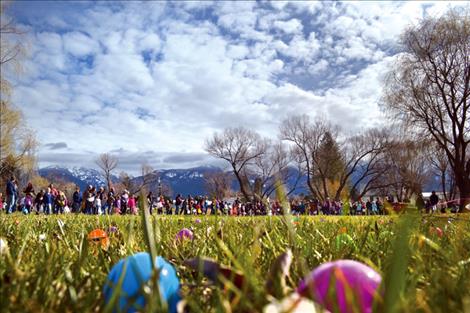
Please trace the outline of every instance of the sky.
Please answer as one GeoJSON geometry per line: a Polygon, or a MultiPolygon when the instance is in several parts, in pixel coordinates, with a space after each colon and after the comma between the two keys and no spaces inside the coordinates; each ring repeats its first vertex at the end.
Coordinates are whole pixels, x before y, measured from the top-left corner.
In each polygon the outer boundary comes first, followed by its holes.
{"type": "Polygon", "coordinates": [[[95,167],[94,161],[99,153],[110,152],[118,157],[120,170],[137,173],[144,162],[156,169],[185,168],[218,163],[204,152],[204,140],[227,127],[244,126],[276,140],[280,122],[290,115],[306,114],[313,118],[321,116],[340,126],[345,133],[353,133],[387,123],[379,104],[385,75],[401,51],[398,42],[401,31],[428,15],[438,16],[452,6],[466,5],[465,2],[290,2],[209,2],[158,2],[17,1],[12,4],[9,13],[25,32],[22,39],[26,42],[27,54],[21,61],[23,69],[20,74],[8,74],[14,86],[13,102],[23,110],[28,126],[34,129],[40,144],[38,155],[40,167],[53,165],[95,167]]]}

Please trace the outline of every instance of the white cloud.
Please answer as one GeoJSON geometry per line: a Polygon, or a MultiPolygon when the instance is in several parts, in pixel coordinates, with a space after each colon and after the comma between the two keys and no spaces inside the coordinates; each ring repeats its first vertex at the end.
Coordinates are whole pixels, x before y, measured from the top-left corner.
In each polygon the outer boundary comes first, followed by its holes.
{"type": "Polygon", "coordinates": [[[316,63],[310,66],[309,66],[308,70],[310,74],[315,75],[317,75],[323,72],[328,69],[329,63],[327,60],[323,59],[321,59],[316,63]]]}
{"type": "Polygon", "coordinates": [[[70,32],[63,35],[63,39],[65,51],[77,57],[83,57],[88,55],[97,53],[99,49],[99,44],[88,36],[80,32],[70,32]]]}
{"type": "Polygon", "coordinates": [[[301,21],[297,19],[290,19],[292,20],[284,21],[275,21],[273,24],[274,27],[284,32],[289,34],[294,33],[298,33],[302,31],[303,27],[301,21]]]}
{"type": "MultiPolygon", "coordinates": [[[[115,150],[127,161],[126,170],[130,170],[134,161],[137,171],[144,158],[156,167],[188,166],[209,160],[204,158],[185,163],[170,162],[164,155],[201,154],[205,137],[228,126],[244,125],[275,139],[280,121],[290,114],[306,113],[312,116],[325,115],[351,132],[381,123],[381,114],[377,104],[381,91],[381,77],[393,59],[391,52],[401,31],[424,14],[423,4],[414,2],[400,3],[367,2],[323,3],[318,2],[260,3],[250,2],[219,2],[202,7],[184,3],[169,4],[160,2],[134,3],[121,3],[111,8],[106,2],[85,7],[64,34],[60,21],[68,17],[44,16],[44,20],[56,20],[47,29],[35,30],[41,23],[30,25],[31,53],[25,63],[25,74],[15,81],[14,101],[24,109],[29,125],[35,129],[42,143],[66,143],[68,156],[42,147],[39,156],[43,165],[57,162],[61,157],[70,162],[106,151],[115,150]]],[[[442,4],[430,3],[429,14],[442,11],[442,4]]]]}

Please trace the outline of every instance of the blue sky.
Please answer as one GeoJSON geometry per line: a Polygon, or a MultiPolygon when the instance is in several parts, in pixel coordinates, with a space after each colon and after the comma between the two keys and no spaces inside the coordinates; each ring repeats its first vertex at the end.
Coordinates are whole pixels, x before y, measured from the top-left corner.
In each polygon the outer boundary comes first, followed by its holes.
{"type": "Polygon", "coordinates": [[[13,102],[23,109],[29,126],[35,130],[41,145],[38,151],[40,165],[91,166],[97,154],[111,151],[121,159],[121,170],[137,172],[144,161],[156,168],[181,168],[214,163],[203,151],[204,138],[229,126],[244,126],[275,139],[279,123],[288,115],[304,113],[312,117],[325,116],[348,133],[383,124],[385,120],[379,107],[383,77],[400,52],[397,40],[406,26],[416,22],[425,15],[439,15],[450,7],[466,3],[432,2],[208,2],[70,2],[17,1],[13,3],[10,13],[26,32],[24,39],[27,43],[28,53],[22,61],[24,71],[19,75],[9,75],[15,86],[13,102]]]}

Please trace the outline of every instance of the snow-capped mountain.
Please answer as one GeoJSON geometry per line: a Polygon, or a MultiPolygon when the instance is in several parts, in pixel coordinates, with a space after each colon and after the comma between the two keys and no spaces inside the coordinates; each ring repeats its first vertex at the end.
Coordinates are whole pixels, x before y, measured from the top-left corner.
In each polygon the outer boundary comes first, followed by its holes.
{"type": "MultiPolygon", "coordinates": [[[[87,168],[79,167],[67,168],[55,166],[51,166],[45,168],[39,169],[39,175],[46,178],[52,182],[57,181],[62,181],[75,183],[77,185],[83,190],[86,186],[90,185],[97,186],[103,186],[107,184],[102,174],[98,170],[87,168]]],[[[118,178],[114,176],[112,180],[117,182],[118,178]]]]}
{"type": "MultiPolygon", "coordinates": [[[[163,191],[167,194],[174,196],[179,193],[183,195],[201,195],[206,194],[206,178],[209,174],[222,171],[220,168],[211,166],[203,166],[189,169],[177,169],[157,170],[153,172],[153,177],[152,181],[147,188],[151,191],[158,192],[158,177],[160,180],[163,191]]],[[[71,182],[77,185],[83,190],[89,185],[98,186],[105,186],[106,182],[103,176],[98,170],[94,169],[79,167],[67,168],[55,166],[50,166],[39,170],[39,174],[52,182],[71,182]]],[[[425,191],[434,190],[440,190],[440,186],[438,177],[433,177],[426,182],[424,189],[425,191]]],[[[306,185],[306,177],[302,177],[297,186],[293,194],[301,194],[299,193],[309,194],[306,185]]],[[[131,177],[131,182],[138,187],[142,182],[142,176],[131,177]]],[[[232,190],[238,190],[239,188],[235,178],[233,176],[232,185],[232,190]]],[[[295,182],[296,172],[287,183],[290,186],[294,186],[295,182]]],[[[357,180],[361,173],[357,173],[352,177],[352,181],[357,180]]],[[[115,183],[119,182],[119,178],[113,175],[112,179],[115,183]]],[[[253,183],[252,178],[249,182],[253,183]]],[[[296,171],[294,168],[290,170],[296,171]]]]}
{"type": "MultiPolygon", "coordinates": [[[[186,169],[175,169],[157,170],[153,172],[153,176],[150,184],[146,187],[151,191],[158,192],[159,186],[158,179],[159,177],[163,191],[167,194],[174,196],[178,193],[182,195],[203,195],[207,193],[206,188],[206,178],[208,175],[222,171],[222,169],[212,166],[203,166],[199,167],[186,169]]],[[[51,181],[63,181],[75,183],[83,190],[89,185],[98,186],[105,186],[106,184],[104,177],[98,170],[80,167],[66,168],[55,166],[39,169],[39,174],[51,181]]],[[[298,185],[295,194],[302,193],[306,193],[305,184],[305,178],[298,185]]],[[[131,177],[131,181],[135,186],[139,186],[143,180],[141,176],[131,177]]],[[[238,190],[239,188],[234,176],[232,182],[232,190],[238,190]]],[[[113,176],[113,182],[117,183],[120,179],[116,176],[113,176]]],[[[294,186],[294,181],[288,181],[289,186],[294,186]]],[[[253,178],[249,182],[254,183],[253,178]]]]}
{"type": "MultiPolygon", "coordinates": [[[[202,166],[200,167],[185,169],[178,169],[158,170],[154,172],[155,176],[160,178],[160,181],[164,189],[172,195],[178,194],[187,195],[189,194],[194,195],[201,195],[206,193],[206,178],[209,174],[223,171],[220,168],[211,166],[202,166]]],[[[154,191],[158,191],[158,180],[156,180],[147,187],[154,191]]],[[[137,177],[133,180],[138,184],[142,181],[142,177],[137,177]]]]}
{"type": "MultiPolygon", "coordinates": [[[[205,176],[210,173],[221,171],[218,167],[207,166],[187,169],[176,169],[160,170],[154,171],[155,177],[159,177],[164,188],[172,193],[176,193],[197,195],[205,193],[205,176]]],[[[106,182],[103,176],[98,170],[94,169],[79,167],[67,168],[56,166],[50,166],[39,170],[39,175],[46,178],[52,182],[59,181],[71,182],[77,185],[83,190],[89,185],[98,186],[105,186],[106,182]]],[[[149,188],[156,191],[158,187],[158,180],[156,179],[150,184],[149,188]]],[[[142,181],[142,177],[134,177],[130,180],[137,185],[142,181]]],[[[113,175],[113,181],[118,182],[119,178],[113,175]]]]}

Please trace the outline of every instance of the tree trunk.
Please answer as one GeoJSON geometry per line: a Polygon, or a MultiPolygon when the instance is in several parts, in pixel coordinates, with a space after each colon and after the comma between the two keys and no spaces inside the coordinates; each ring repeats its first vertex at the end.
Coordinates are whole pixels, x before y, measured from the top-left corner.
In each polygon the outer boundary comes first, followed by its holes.
{"type": "Polygon", "coordinates": [[[446,202],[449,200],[448,197],[446,190],[446,175],[445,171],[442,171],[441,174],[441,185],[443,194],[446,202]]]}
{"type": "Polygon", "coordinates": [[[322,184],[324,193],[324,197],[325,199],[329,198],[329,195],[327,185],[327,180],[324,176],[322,179],[322,184]]]}
{"type": "Polygon", "coordinates": [[[465,209],[465,206],[470,203],[470,179],[462,179],[461,181],[457,180],[456,183],[458,187],[460,194],[460,208],[459,212],[464,213],[470,213],[470,211],[465,209]]]}
{"type": "Polygon", "coordinates": [[[310,191],[314,198],[317,198],[317,195],[315,190],[310,179],[310,178],[308,174],[307,180],[307,184],[310,191]]]}
{"type": "Polygon", "coordinates": [[[241,193],[242,193],[246,201],[250,201],[250,198],[248,193],[245,187],[245,184],[239,172],[240,171],[237,171],[235,166],[232,165],[233,169],[233,171],[239,184],[241,193]]]}

